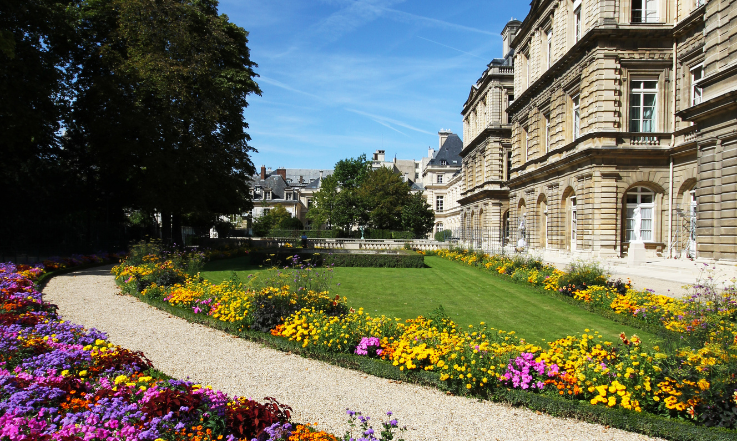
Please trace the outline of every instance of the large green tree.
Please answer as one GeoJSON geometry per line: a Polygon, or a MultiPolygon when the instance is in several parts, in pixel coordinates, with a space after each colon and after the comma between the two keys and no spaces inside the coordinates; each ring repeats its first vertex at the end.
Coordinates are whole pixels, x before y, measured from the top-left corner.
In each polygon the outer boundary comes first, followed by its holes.
{"type": "Polygon", "coordinates": [[[432,231],[435,221],[434,213],[431,207],[427,202],[422,193],[413,193],[410,197],[406,204],[402,208],[402,212],[401,217],[404,230],[413,232],[416,238],[424,238],[432,231]]]}
{"type": "Polygon", "coordinates": [[[360,186],[368,174],[370,162],[368,162],[365,153],[356,158],[349,158],[338,161],[335,165],[333,175],[342,189],[354,189],[360,186]]]}
{"type": "Polygon", "coordinates": [[[10,191],[12,199],[33,204],[33,210],[7,206],[0,217],[0,252],[38,252],[39,248],[52,240],[60,241],[62,235],[49,226],[51,220],[55,226],[64,222],[75,223],[74,213],[80,209],[75,176],[68,169],[61,144],[63,129],[72,90],[71,54],[75,46],[76,0],[2,0],[0,4],[0,133],[0,153],[0,187],[10,191]]]}
{"type": "Polygon", "coordinates": [[[320,189],[314,194],[310,208],[307,214],[307,219],[311,221],[313,225],[318,226],[326,225],[330,227],[337,224],[335,220],[337,215],[338,203],[338,195],[340,191],[339,185],[335,176],[331,175],[323,179],[320,184],[320,189]]]}
{"type": "Polygon", "coordinates": [[[365,159],[367,155],[363,154],[356,158],[349,158],[338,161],[335,165],[333,174],[322,180],[320,190],[314,194],[313,205],[308,212],[308,217],[316,226],[323,225],[340,228],[347,232],[356,224],[365,225],[367,219],[364,215],[365,207],[358,192],[369,173],[369,162],[365,159]]]}
{"type": "Polygon", "coordinates": [[[176,227],[182,214],[191,212],[222,213],[243,212],[251,207],[247,177],[254,172],[243,113],[249,93],[260,94],[247,45],[247,32],[218,14],[216,0],[87,0],[81,10],[81,48],[78,58],[78,98],[75,102],[70,137],[70,150],[87,153],[91,159],[90,169],[106,192],[130,198],[129,203],[145,210],[156,210],[162,213],[165,230],[172,215],[176,227]]]}
{"type": "Polygon", "coordinates": [[[363,219],[369,227],[377,229],[402,230],[402,208],[410,201],[410,186],[397,174],[384,166],[368,172],[357,192],[363,209],[363,219]]]}

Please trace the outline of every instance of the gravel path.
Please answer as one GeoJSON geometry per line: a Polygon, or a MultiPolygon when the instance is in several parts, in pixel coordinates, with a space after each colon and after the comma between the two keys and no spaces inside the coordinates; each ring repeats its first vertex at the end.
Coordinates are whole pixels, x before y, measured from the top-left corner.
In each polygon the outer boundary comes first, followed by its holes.
{"type": "Polygon", "coordinates": [[[391,410],[402,425],[409,426],[405,435],[406,441],[421,440],[645,440],[649,437],[573,420],[557,418],[523,409],[444,394],[434,389],[408,384],[396,384],[387,380],[274,350],[170,315],[127,296],[121,295],[107,266],[54,277],[44,289],[45,299],[59,306],[59,312],[67,320],[106,332],[112,342],[130,349],[143,351],[158,369],[174,377],[185,378],[220,389],[231,395],[252,397],[260,401],[268,395],[293,407],[296,421],[317,423],[319,429],[342,435],[347,428],[345,412],[346,408],[360,411],[374,420],[381,420],[386,411],[391,410]]]}

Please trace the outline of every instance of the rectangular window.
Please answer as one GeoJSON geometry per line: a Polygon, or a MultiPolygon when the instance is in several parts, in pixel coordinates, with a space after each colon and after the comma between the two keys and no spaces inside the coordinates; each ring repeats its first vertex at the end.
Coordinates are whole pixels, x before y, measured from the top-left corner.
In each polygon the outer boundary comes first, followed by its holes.
{"type": "Polygon", "coordinates": [[[573,140],[578,139],[580,135],[580,100],[579,95],[572,98],[573,128],[572,126],[573,134],[573,140]]]}
{"type": "MultiPolygon", "coordinates": [[[[511,124],[512,123],[513,113],[507,110],[507,124],[511,124]]],[[[511,106],[514,101],[514,96],[513,94],[509,94],[508,97],[508,107],[511,106]]]]}
{"type": "Polygon", "coordinates": [[[690,69],[691,75],[691,86],[692,84],[691,93],[691,105],[696,105],[702,103],[702,95],[703,93],[702,88],[697,85],[698,81],[703,78],[703,65],[699,65],[690,69]]]}
{"type": "Polygon", "coordinates": [[[549,114],[544,114],[543,117],[544,118],[545,130],[544,134],[545,136],[544,140],[545,144],[545,152],[548,153],[550,149],[550,119],[549,114]]]}
{"type": "Polygon", "coordinates": [[[442,174],[438,174],[437,177],[437,182],[438,184],[442,184],[443,182],[443,176],[442,174]]]}
{"type": "Polygon", "coordinates": [[[657,5],[658,0],[632,0],[632,23],[655,23],[659,21],[657,5]]]}
{"type": "Polygon", "coordinates": [[[657,91],[657,80],[638,80],[631,80],[630,95],[630,132],[649,133],[656,131],[656,119],[657,91]]]}
{"type": "Polygon", "coordinates": [[[287,192],[286,195],[286,200],[292,200],[292,194],[291,192],[287,192]]]}
{"type": "Polygon", "coordinates": [[[267,208],[266,208],[264,209],[263,210],[262,215],[264,216],[268,215],[271,209],[267,208]]]}
{"type": "Polygon", "coordinates": [[[581,36],[581,7],[579,6],[574,12],[574,42],[578,42],[580,40],[581,36]]]}
{"type": "Polygon", "coordinates": [[[510,175],[512,166],[512,153],[511,151],[507,151],[507,159],[506,163],[507,163],[506,173],[505,180],[509,180],[510,175]]]}
{"type": "Polygon", "coordinates": [[[548,30],[547,33],[547,68],[551,68],[550,67],[552,63],[552,53],[553,45],[552,47],[553,35],[553,30],[548,30]]]}
{"type": "Polygon", "coordinates": [[[527,127],[526,127],[522,129],[523,131],[522,136],[523,134],[523,148],[525,155],[525,161],[526,163],[529,158],[529,132],[527,127]]]}
{"type": "Polygon", "coordinates": [[[444,197],[442,196],[436,196],[436,212],[442,212],[443,210],[443,202],[444,197]]]}

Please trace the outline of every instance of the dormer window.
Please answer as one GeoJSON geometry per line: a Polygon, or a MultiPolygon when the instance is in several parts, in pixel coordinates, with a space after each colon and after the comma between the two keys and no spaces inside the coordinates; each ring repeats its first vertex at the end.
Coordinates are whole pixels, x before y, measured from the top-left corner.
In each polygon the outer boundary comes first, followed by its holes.
{"type": "Polygon", "coordinates": [[[447,166],[447,161],[445,160],[441,160],[440,163],[441,166],[447,166]]]}

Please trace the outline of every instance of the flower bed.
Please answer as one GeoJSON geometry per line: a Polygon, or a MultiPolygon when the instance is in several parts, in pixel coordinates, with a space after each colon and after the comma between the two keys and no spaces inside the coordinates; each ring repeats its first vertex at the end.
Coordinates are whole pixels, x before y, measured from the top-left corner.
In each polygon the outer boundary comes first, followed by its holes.
{"type": "MultiPolygon", "coordinates": [[[[429,317],[420,317],[403,322],[389,317],[371,317],[362,310],[348,310],[343,299],[330,297],[322,281],[319,289],[309,291],[306,281],[318,280],[319,270],[299,263],[291,268],[275,268],[259,289],[252,289],[253,284],[232,280],[216,286],[192,276],[183,285],[155,286],[151,283],[142,287],[141,279],[156,277],[157,270],[149,274],[123,264],[114,270],[123,289],[146,297],[156,290],[167,303],[214,317],[222,310],[239,310],[240,329],[257,329],[299,343],[306,352],[326,354],[353,354],[357,357],[381,358],[401,371],[435,372],[445,388],[455,393],[486,397],[499,396],[503,391],[518,390],[550,397],[562,397],[576,403],[584,402],[591,406],[620,409],[692,421],[700,424],[734,428],[737,415],[737,380],[735,376],[735,349],[733,340],[726,346],[718,346],[725,333],[733,332],[734,319],[722,314],[721,328],[710,333],[689,333],[687,339],[663,347],[644,348],[638,337],[621,335],[617,342],[606,341],[595,331],[585,330],[580,335],[564,337],[544,345],[533,345],[509,332],[492,328],[483,323],[462,330],[440,310],[429,317]],[[271,316],[271,325],[255,326],[259,314],[271,316]],[[695,349],[690,346],[698,336],[712,336],[695,349]],[[253,307],[258,296],[276,300],[253,307]]],[[[438,253],[443,257],[469,264],[528,283],[594,303],[610,296],[621,304],[641,301],[645,293],[635,293],[617,284],[595,285],[607,281],[594,271],[563,272],[536,262],[450,251],[438,253]]],[[[169,272],[168,263],[150,257],[154,267],[169,272]]],[[[651,304],[642,304],[646,308],[668,303],[650,295],[651,304]]],[[[631,308],[619,306],[613,310],[631,313],[631,308]]]]}
{"type": "MultiPolygon", "coordinates": [[[[491,271],[551,291],[556,291],[602,310],[630,316],[644,323],[653,324],[664,330],[680,334],[680,339],[670,344],[668,354],[657,352],[647,356],[648,364],[655,368],[659,382],[647,386],[655,391],[652,397],[656,405],[650,411],[694,420],[705,424],[734,428],[737,421],[737,298],[737,287],[734,280],[731,286],[719,288],[712,276],[701,277],[693,287],[693,294],[684,301],[654,294],[650,290],[636,291],[620,281],[611,282],[596,265],[574,263],[572,271],[564,272],[530,258],[495,256],[461,250],[441,250],[435,253],[440,257],[491,271]]],[[[609,402],[603,393],[600,398],[591,399],[592,404],[609,402]]],[[[629,368],[639,373],[639,369],[629,368]]]]}
{"type": "Polygon", "coordinates": [[[264,404],[239,397],[229,398],[224,393],[186,381],[171,379],[153,369],[151,363],[139,352],[133,352],[110,343],[103,333],[66,322],[56,315],[54,306],[44,302],[32,280],[43,272],[41,267],[32,268],[0,263],[0,347],[0,440],[70,440],[95,439],[118,440],[182,440],[249,439],[335,440],[335,436],[301,425],[283,427],[289,423],[290,408],[267,397],[264,404]],[[270,435],[277,425],[284,428],[278,438],[270,435]]]}

